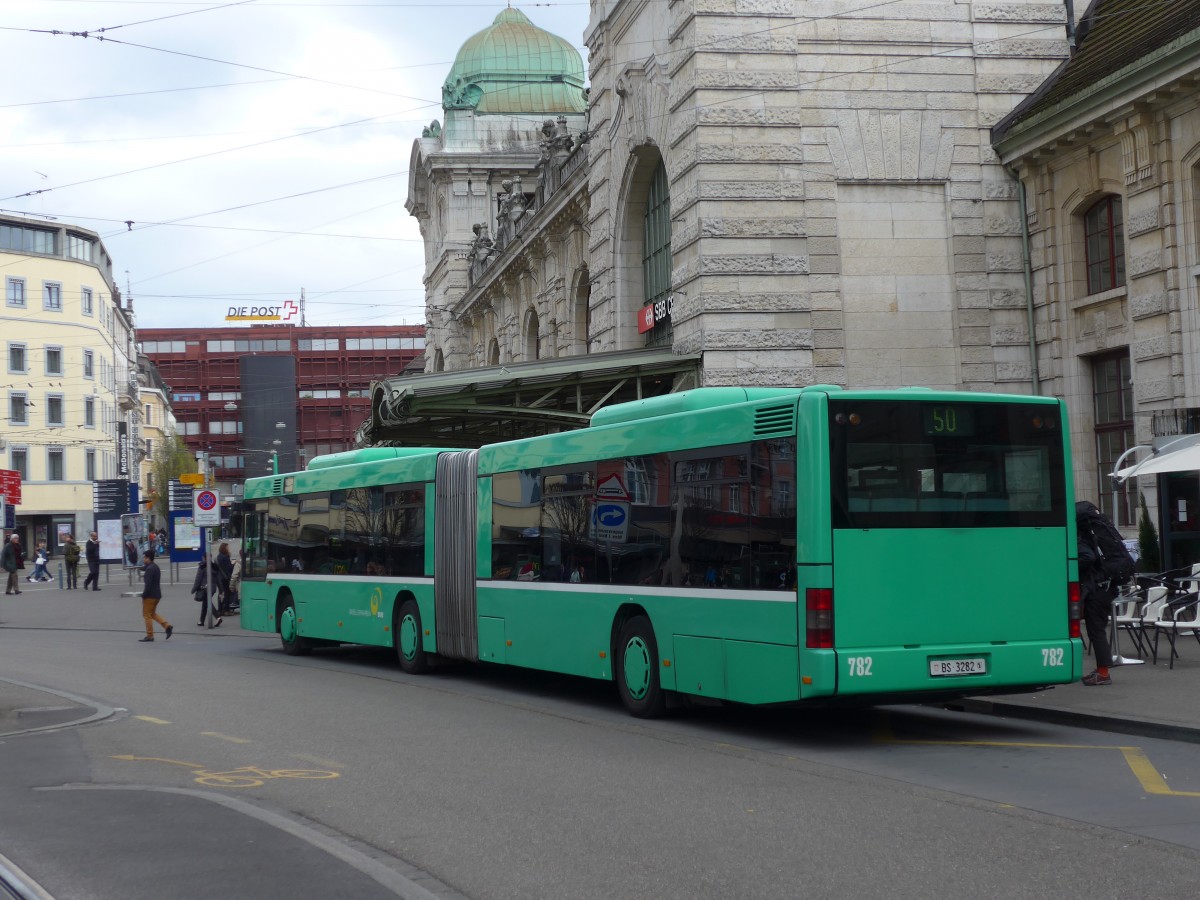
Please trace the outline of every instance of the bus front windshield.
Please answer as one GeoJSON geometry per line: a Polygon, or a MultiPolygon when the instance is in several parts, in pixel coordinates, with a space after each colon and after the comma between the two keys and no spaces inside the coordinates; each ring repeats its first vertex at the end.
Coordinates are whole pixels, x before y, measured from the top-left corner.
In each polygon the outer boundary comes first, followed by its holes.
{"type": "Polygon", "coordinates": [[[1066,524],[1066,491],[1062,423],[1059,406],[1016,402],[881,400],[829,399],[832,523],[834,528],[1061,527],[1066,524]]]}

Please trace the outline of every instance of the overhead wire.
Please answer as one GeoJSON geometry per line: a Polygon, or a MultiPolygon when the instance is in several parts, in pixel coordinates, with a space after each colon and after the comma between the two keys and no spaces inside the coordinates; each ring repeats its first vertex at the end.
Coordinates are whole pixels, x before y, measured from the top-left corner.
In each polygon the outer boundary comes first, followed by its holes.
{"type": "MultiPolygon", "coordinates": [[[[797,22],[793,21],[777,26],[753,32],[743,32],[736,35],[726,35],[698,45],[696,47],[703,47],[713,45],[725,40],[736,38],[743,38],[750,35],[759,34],[769,31],[776,31],[785,28],[791,27],[820,18],[833,18],[851,14],[860,13],[867,10],[887,5],[897,0],[886,0],[886,2],[879,3],[843,11],[825,16],[806,17],[802,22],[797,22]]],[[[703,106],[713,106],[746,99],[766,93],[765,89],[742,94],[736,97],[723,99],[710,104],[706,104],[703,106]]],[[[797,88],[804,87],[822,81],[835,78],[843,78],[855,74],[855,72],[839,72],[824,76],[811,82],[801,83],[797,88]]],[[[931,54],[923,54],[907,57],[903,60],[891,60],[884,63],[879,66],[869,68],[874,69],[895,65],[908,60],[919,60],[929,58],[931,54]]],[[[970,44],[963,44],[952,49],[939,52],[941,53],[952,52],[960,52],[961,48],[970,44]]],[[[288,73],[279,73],[292,77],[304,77],[302,76],[293,76],[288,73]]],[[[866,69],[854,70],[858,72],[866,71],[866,69]]],[[[1046,29],[1039,28],[1034,31],[1040,31],[1046,29]]],[[[1061,26],[1048,26],[1052,28],[1056,28],[1061,26]]],[[[277,70],[264,70],[274,72],[277,70]]],[[[1027,34],[1035,32],[1027,32],[1027,34]]],[[[936,53],[934,55],[940,55],[936,53]]]]}

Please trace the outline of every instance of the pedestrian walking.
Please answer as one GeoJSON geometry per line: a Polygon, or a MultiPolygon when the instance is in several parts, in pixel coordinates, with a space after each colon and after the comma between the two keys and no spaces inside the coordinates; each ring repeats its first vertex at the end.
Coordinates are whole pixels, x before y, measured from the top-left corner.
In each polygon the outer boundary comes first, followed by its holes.
{"type": "Polygon", "coordinates": [[[92,531],[85,545],[84,553],[88,569],[88,575],[85,580],[83,589],[87,590],[90,583],[94,591],[99,591],[99,580],[100,548],[97,532],[92,531]]]}
{"type": "Polygon", "coordinates": [[[37,547],[34,556],[34,568],[27,580],[31,583],[43,582],[52,580],[48,570],[49,555],[44,542],[40,542],[37,547]]]}
{"type": "Polygon", "coordinates": [[[219,546],[214,562],[217,572],[218,609],[221,615],[227,615],[230,611],[230,589],[234,567],[228,543],[222,542],[219,546]]]}
{"type": "Polygon", "coordinates": [[[3,549],[0,553],[0,565],[7,574],[6,594],[10,595],[23,593],[19,589],[19,571],[24,570],[24,559],[18,535],[15,531],[5,543],[3,549]]]}
{"type": "Polygon", "coordinates": [[[82,550],[72,535],[66,535],[63,551],[66,570],[67,589],[78,589],[78,568],[82,550]]]}
{"type": "MultiPolygon", "coordinates": [[[[201,604],[198,626],[204,627],[208,618],[210,592],[208,588],[208,572],[209,566],[207,560],[200,562],[191,590],[195,600],[201,604]]],[[[219,627],[223,620],[221,616],[217,615],[217,604],[213,602],[213,612],[216,616],[212,627],[219,627]]]]}
{"type": "Polygon", "coordinates": [[[162,597],[161,586],[161,572],[154,560],[154,553],[148,550],[142,554],[143,574],[142,608],[146,631],[146,636],[139,640],[143,642],[154,642],[153,622],[157,622],[165,631],[166,639],[170,639],[173,633],[173,627],[157,613],[157,606],[162,597]]]}

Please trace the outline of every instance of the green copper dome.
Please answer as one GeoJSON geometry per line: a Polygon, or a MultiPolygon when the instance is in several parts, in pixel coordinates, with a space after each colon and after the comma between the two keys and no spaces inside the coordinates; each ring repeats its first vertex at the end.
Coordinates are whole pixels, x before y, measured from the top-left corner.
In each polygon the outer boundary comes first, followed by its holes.
{"type": "Polygon", "coordinates": [[[495,19],[492,25],[469,38],[461,48],[443,86],[443,109],[472,109],[481,114],[560,114],[583,113],[586,107],[582,93],[584,74],[581,56],[568,41],[537,27],[519,10],[506,7],[495,19]]]}

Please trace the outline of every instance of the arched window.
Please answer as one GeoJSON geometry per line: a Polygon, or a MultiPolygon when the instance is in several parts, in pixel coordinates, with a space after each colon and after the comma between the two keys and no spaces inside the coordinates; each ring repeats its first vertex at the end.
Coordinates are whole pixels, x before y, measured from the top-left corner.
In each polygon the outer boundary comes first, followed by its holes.
{"type": "Polygon", "coordinates": [[[1123,232],[1122,202],[1120,197],[1106,196],[1092,206],[1085,215],[1085,227],[1088,294],[1095,294],[1125,285],[1124,237],[1123,232]]]}
{"type": "MultiPolygon", "coordinates": [[[[665,166],[660,159],[651,177],[644,218],[643,259],[643,278],[645,306],[652,306],[661,301],[660,310],[666,307],[671,288],[671,228],[669,188],[665,166]]],[[[659,316],[656,311],[654,327],[646,333],[647,346],[670,346],[672,339],[671,321],[669,314],[659,316]]]]}
{"type": "Polygon", "coordinates": [[[442,372],[445,370],[444,357],[442,350],[438,349],[435,353],[433,371],[436,372],[442,372]]]}
{"type": "Polygon", "coordinates": [[[539,333],[539,319],[536,311],[531,309],[527,315],[524,333],[525,355],[526,360],[535,360],[540,358],[541,347],[539,333]]]}
{"type": "Polygon", "coordinates": [[[590,353],[591,341],[590,329],[591,321],[590,296],[591,286],[587,266],[582,266],[576,274],[576,283],[574,305],[573,327],[576,339],[580,347],[580,353],[590,353]]]}
{"type": "Polygon", "coordinates": [[[500,364],[500,358],[498,341],[493,337],[489,345],[487,357],[487,365],[496,366],[500,364]]]}

